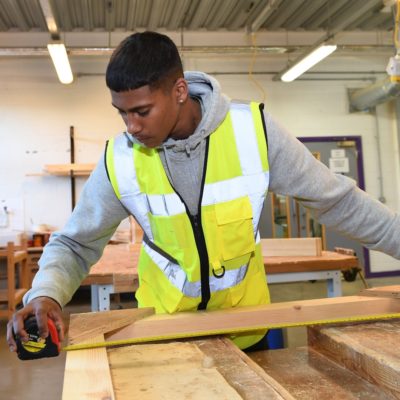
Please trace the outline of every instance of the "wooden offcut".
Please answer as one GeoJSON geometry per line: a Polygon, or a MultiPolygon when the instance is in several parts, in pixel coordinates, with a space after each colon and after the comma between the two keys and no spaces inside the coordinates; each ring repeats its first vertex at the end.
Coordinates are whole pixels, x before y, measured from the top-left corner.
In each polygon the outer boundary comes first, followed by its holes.
{"type": "Polygon", "coordinates": [[[76,343],[82,343],[96,336],[111,332],[127,325],[154,314],[154,308],[141,308],[139,309],[134,309],[107,311],[92,313],[72,314],[70,318],[69,341],[71,344],[76,343]]]}
{"type": "Polygon", "coordinates": [[[261,239],[262,253],[264,257],[279,256],[321,256],[322,252],[322,245],[321,238],[290,238],[280,239],[274,238],[276,239],[261,239]]]}

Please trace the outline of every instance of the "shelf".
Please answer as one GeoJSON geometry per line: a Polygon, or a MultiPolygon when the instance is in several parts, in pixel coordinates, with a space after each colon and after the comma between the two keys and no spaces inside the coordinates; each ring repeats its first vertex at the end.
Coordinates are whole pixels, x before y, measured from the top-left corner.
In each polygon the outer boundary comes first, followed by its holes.
{"type": "Polygon", "coordinates": [[[94,168],[96,164],[89,163],[85,164],[75,163],[71,163],[69,164],[48,164],[44,166],[44,172],[51,175],[64,176],[70,176],[72,171],[74,176],[85,176],[90,175],[94,168]]]}
{"type": "Polygon", "coordinates": [[[79,176],[89,176],[93,170],[96,164],[86,163],[88,164],[79,164],[75,163],[73,164],[48,164],[44,166],[43,171],[45,172],[39,173],[30,173],[25,176],[50,176],[48,175],[57,176],[71,176],[71,170],[73,172],[72,176],[76,177],[79,176]]]}

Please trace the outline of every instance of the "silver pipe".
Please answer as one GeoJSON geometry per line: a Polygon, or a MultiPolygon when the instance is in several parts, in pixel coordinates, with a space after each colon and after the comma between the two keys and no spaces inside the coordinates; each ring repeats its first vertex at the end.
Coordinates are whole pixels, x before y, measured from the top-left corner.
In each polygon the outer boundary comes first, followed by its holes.
{"type": "Polygon", "coordinates": [[[357,90],[349,94],[350,102],[350,106],[351,110],[363,111],[368,110],[374,107],[379,104],[390,100],[400,95],[400,83],[391,81],[390,77],[389,77],[372,85],[362,89],[357,90]]]}

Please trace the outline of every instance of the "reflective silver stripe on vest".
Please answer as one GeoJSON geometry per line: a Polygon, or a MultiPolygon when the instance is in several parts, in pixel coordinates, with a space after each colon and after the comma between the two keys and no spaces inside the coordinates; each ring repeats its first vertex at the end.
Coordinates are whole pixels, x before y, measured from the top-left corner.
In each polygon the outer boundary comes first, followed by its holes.
{"type": "MultiPolygon", "coordinates": [[[[148,255],[164,274],[171,284],[187,297],[201,297],[201,281],[189,282],[183,269],[177,264],[172,262],[154,250],[143,241],[143,248],[148,255]]],[[[213,276],[210,276],[210,289],[212,293],[235,286],[243,280],[247,271],[247,265],[244,265],[239,268],[234,270],[227,270],[222,278],[217,278],[213,276]]]]}
{"type": "Polygon", "coordinates": [[[253,118],[249,104],[232,103],[231,108],[231,116],[240,162],[243,175],[253,175],[262,172],[262,165],[260,157],[256,157],[259,153],[257,138],[253,118]]]}
{"type": "Polygon", "coordinates": [[[150,210],[153,215],[160,216],[168,216],[186,213],[185,206],[181,201],[176,193],[170,193],[172,194],[160,195],[148,195],[147,200],[149,204],[150,210]]]}
{"type": "Polygon", "coordinates": [[[258,225],[268,186],[269,180],[269,172],[267,171],[250,176],[242,176],[219,182],[205,185],[203,194],[202,205],[210,205],[235,199],[248,195],[249,197],[253,212],[253,229],[255,234],[258,229],[258,225]]]}
{"type": "Polygon", "coordinates": [[[256,132],[252,114],[250,104],[232,103],[230,108],[233,128],[238,153],[243,176],[243,181],[239,183],[243,186],[249,196],[253,213],[253,227],[255,236],[258,230],[258,225],[269,184],[269,172],[262,169],[262,163],[260,158],[256,132]]]}
{"type": "Polygon", "coordinates": [[[136,175],[136,171],[134,167],[134,153],[127,137],[123,134],[115,138],[114,143],[114,166],[116,178],[119,190],[121,196],[120,200],[125,207],[133,214],[149,239],[153,241],[153,237],[147,213],[149,212],[149,206],[146,194],[141,193],[136,175]]]}

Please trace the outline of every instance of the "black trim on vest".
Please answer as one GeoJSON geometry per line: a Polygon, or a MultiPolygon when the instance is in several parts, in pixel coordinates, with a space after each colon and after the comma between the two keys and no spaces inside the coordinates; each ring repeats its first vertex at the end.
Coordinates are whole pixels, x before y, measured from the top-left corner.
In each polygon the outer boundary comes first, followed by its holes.
{"type": "Polygon", "coordinates": [[[204,233],[201,222],[201,207],[207,169],[207,164],[209,149],[209,135],[206,139],[206,144],[202,179],[199,200],[197,216],[192,216],[188,213],[190,220],[191,220],[195,238],[200,260],[201,286],[201,301],[198,306],[198,310],[205,310],[210,299],[211,295],[209,280],[209,258],[204,233]]]}
{"type": "Polygon", "coordinates": [[[259,104],[259,108],[261,116],[264,132],[265,137],[266,141],[267,151],[268,149],[268,138],[266,126],[264,115],[264,105],[265,104],[261,103],[259,104]]]}
{"type": "Polygon", "coordinates": [[[142,241],[147,244],[150,248],[161,255],[169,261],[175,264],[179,264],[177,263],[179,262],[170,255],[164,251],[152,242],[144,232],[142,241]]]}
{"type": "Polygon", "coordinates": [[[104,155],[104,161],[106,173],[109,181],[111,182],[108,170],[107,159],[107,152],[108,150],[109,140],[107,140],[106,143],[104,155]]]}

